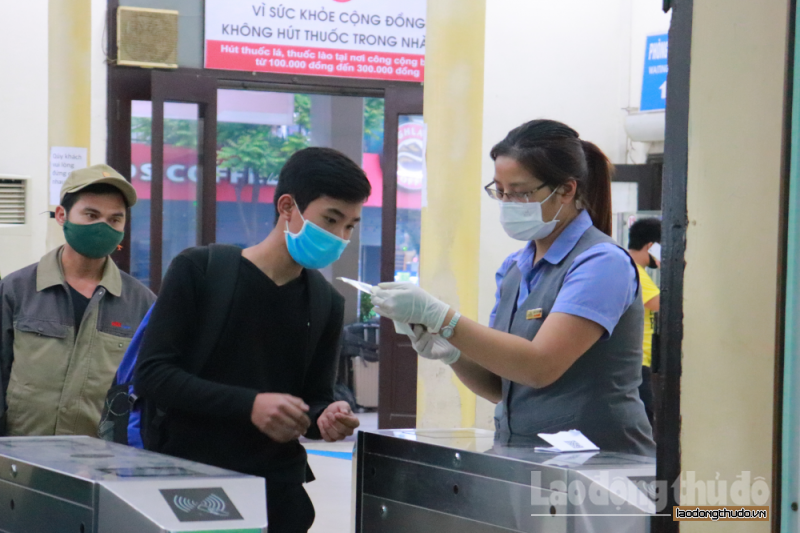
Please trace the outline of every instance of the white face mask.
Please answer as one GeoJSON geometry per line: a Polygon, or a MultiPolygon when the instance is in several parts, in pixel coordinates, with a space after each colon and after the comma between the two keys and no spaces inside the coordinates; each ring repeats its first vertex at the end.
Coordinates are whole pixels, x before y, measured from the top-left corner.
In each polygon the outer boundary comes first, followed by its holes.
{"type": "Polygon", "coordinates": [[[523,241],[533,241],[545,238],[551,234],[558,222],[557,218],[563,205],[559,209],[554,218],[549,222],[544,222],[542,216],[542,204],[548,200],[555,194],[555,190],[542,202],[501,202],[501,224],[508,235],[515,239],[523,241]]]}
{"type": "Polygon", "coordinates": [[[658,242],[654,243],[650,249],[649,253],[659,261],[661,261],[661,246],[658,242]]]}

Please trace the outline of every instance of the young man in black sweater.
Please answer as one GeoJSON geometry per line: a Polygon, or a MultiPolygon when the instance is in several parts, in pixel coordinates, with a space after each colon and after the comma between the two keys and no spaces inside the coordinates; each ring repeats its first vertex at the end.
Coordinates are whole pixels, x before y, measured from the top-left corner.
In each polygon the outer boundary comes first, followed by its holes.
{"type": "Polygon", "coordinates": [[[188,249],[175,258],[166,275],[140,350],[135,380],[136,391],[167,412],[156,448],[159,452],[267,478],[267,508],[270,533],[307,532],[314,520],[314,508],[301,484],[313,480],[299,436],[336,442],[352,434],[359,422],[346,403],[332,400],[339,338],[343,323],[344,300],[316,271],[339,258],[361,216],[362,206],[372,191],[363,170],[343,154],[327,148],[308,148],[293,155],[282,169],[274,198],[277,225],[263,242],[245,250],[231,267],[238,269],[232,304],[218,341],[197,375],[189,371],[204,329],[203,290],[213,281],[205,278],[210,250],[205,247],[188,249]],[[318,309],[328,301],[329,309],[318,309]]]}

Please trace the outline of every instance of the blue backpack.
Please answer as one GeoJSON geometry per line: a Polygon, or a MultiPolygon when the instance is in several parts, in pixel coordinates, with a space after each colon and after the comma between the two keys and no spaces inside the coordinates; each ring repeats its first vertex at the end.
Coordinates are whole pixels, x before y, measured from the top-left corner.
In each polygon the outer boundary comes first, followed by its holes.
{"type": "MultiPolygon", "coordinates": [[[[157,443],[165,412],[136,394],[133,383],[139,352],[155,303],[146,313],[125,353],[105,400],[97,436],[102,439],[143,449],[146,442],[157,443]]],[[[193,368],[186,369],[197,375],[216,346],[232,303],[242,249],[234,246],[213,244],[208,246],[209,254],[205,277],[210,282],[204,289],[205,323],[203,338],[198,345],[202,347],[195,358],[193,368]]]]}
{"type": "Polygon", "coordinates": [[[99,438],[131,446],[140,449],[144,448],[141,432],[141,403],[136,401],[137,397],[133,385],[133,377],[140,347],[144,334],[155,304],[153,304],[142,320],[133,338],[124,355],[106,398],[102,417],[98,430],[99,438]]]}

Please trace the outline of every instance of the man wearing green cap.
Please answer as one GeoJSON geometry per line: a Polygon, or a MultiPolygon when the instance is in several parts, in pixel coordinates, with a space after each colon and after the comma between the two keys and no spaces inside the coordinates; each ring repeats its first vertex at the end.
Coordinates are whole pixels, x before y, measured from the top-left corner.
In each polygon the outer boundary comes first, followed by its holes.
{"type": "Polygon", "coordinates": [[[64,230],[66,244],[44,256],[40,262],[8,275],[0,281],[0,376],[2,383],[0,402],[0,435],[17,436],[48,435],[96,435],[105,396],[128,344],[155,297],[144,285],[118,269],[109,256],[122,242],[128,209],[137,201],[134,187],[108,165],[96,165],[71,173],[63,186],[55,217],[64,230]]]}

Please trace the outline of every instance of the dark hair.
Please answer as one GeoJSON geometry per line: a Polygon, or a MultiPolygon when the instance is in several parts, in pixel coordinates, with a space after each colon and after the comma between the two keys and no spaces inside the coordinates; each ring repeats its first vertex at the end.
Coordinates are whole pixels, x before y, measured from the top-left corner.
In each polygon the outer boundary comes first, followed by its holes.
{"type": "Polygon", "coordinates": [[[567,125],[553,120],[537,119],[526,123],[510,131],[504,139],[493,147],[489,155],[495,160],[501,156],[510,157],[522,165],[526,170],[553,190],[573,179],[577,182],[577,200],[587,209],[595,227],[610,236],[612,227],[611,212],[611,181],[613,166],[605,155],[595,144],[580,139],[578,133],[567,125]]]}
{"type": "Polygon", "coordinates": [[[81,195],[88,193],[98,195],[117,195],[121,197],[127,210],[129,207],[127,200],[120,189],[108,183],[101,183],[89,185],[82,189],[73,193],[66,193],[60,204],[68,215],[72,208],[79,199],[81,195]]]}
{"type": "Polygon", "coordinates": [[[364,171],[346,155],[334,149],[318,147],[309,147],[301,150],[293,154],[282,168],[274,195],[274,203],[277,221],[279,217],[278,206],[278,199],[287,193],[293,196],[301,212],[305,211],[309,204],[319,198],[325,196],[351,203],[365,202],[371,194],[371,186],[364,171]]]}
{"type": "Polygon", "coordinates": [[[657,218],[650,217],[639,219],[632,224],[629,230],[629,236],[628,249],[633,250],[640,250],[649,243],[660,243],[661,237],[661,221],[657,218]]]}

